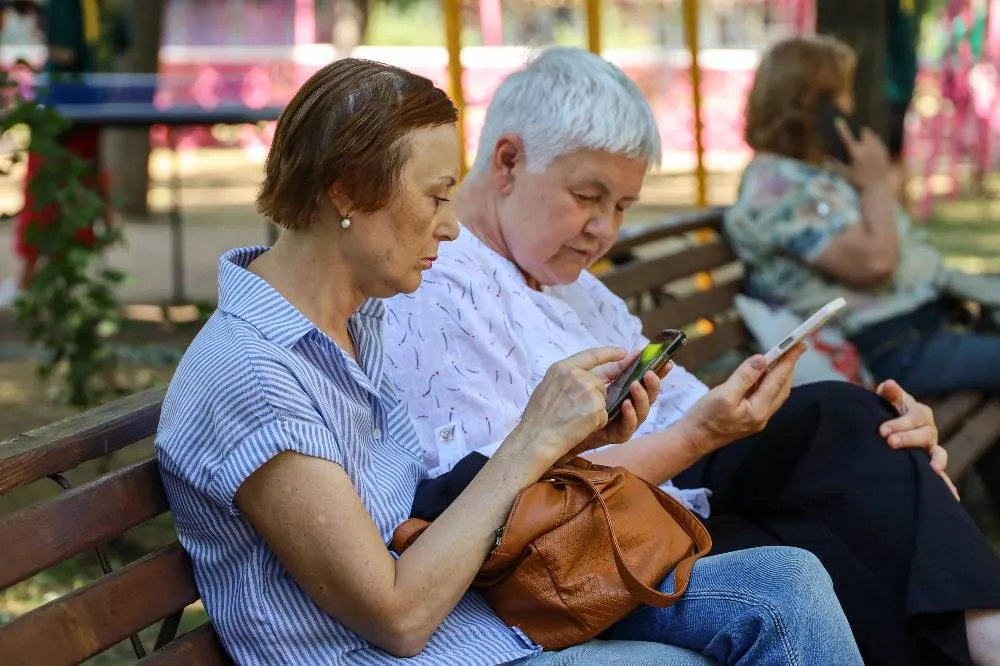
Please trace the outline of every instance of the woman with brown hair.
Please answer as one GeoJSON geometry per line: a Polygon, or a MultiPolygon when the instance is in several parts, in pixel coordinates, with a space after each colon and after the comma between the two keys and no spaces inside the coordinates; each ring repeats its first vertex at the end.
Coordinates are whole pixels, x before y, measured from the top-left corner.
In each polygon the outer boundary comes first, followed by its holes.
{"type": "MultiPolygon", "coordinates": [[[[872,130],[852,128],[855,57],[849,47],[830,37],[796,37],[774,45],[762,60],[747,102],[745,138],[756,154],[744,172],[737,202],[726,213],[726,230],[734,248],[747,267],[746,287],[749,295],[773,305],[786,306],[804,317],[835,297],[843,297],[849,305],[836,322],[878,380],[894,378],[918,399],[926,400],[963,391],[979,391],[1000,397],[1000,336],[954,329],[947,285],[956,274],[945,269],[941,255],[895,200],[891,179],[891,163],[886,147],[872,130]]],[[[1000,448],[995,447],[978,464],[996,505],[1000,508],[1000,448]]]]}
{"type": "MultiPolygon", "coordinates": [[[[743,173],[738,199],[726,212],[725,232],[745,266],[747,294],[771,305],[786,306],[804,318],[835,297],[843,297],[849,304],[834,323],[848,337],[878,381],[894,378],[919,401],[964,390],[975,390],[1000,395],[1000,337],[951,329],[942,257],[898,204],[891,183],[891,162],[886,146],[871,129],[852,127],[856,56],[846,44],[827,36],[799,36],[777,43],[763,55],[747,101],[745,138],[756,153],[743,173]]],[[[1000,448],[994,446],[978,467],[1000,507],[1000,448]]],[[[909,611],[913,627],[929,626],[928,610],[942,604],[924,593],[923,612],[909,611]]],[[[991,623],[982,625],[993,638],[992,664],[1000,661],[1000,619],[994,614],[991,623]]],[[[940,644],[948,632],[938,627],[935,640],[940,644]]],[[[961,544],[940,545],[961,553],[961,544]]]]}

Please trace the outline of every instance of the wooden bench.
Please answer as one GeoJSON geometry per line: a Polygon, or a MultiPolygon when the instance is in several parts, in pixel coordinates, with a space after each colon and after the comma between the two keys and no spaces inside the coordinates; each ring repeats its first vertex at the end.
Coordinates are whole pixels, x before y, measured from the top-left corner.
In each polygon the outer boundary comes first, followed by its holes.
{"type": "MultiPolygon", "coordinates": [[[[176,541],[0,626],[0,665],[76,664],[130,639],[141,665],[216,666],[231,662],[207,622],[175,638],[181,612],[199,600],[189,559],[176,541]],[[153,645],[142,645],[137,632],[159,624],[153,645]]],[[[649,333],[665,327],[687,326],[693,336],[678,360],[712,384],[724,377],[752,349],[752,342],[733,307],[733,296],[740,291],[742,272],[732,252],[720,236],[721,210],[712,210],[636,230],[625,229],[611,256],[619,264],[601,278],[629,302],[649,333]]],[[[0,592],[81,553],[88,553],[169,511],[155,460],[147,457],[0,518],[0,592]]],[[[148,439],[156,430],[164,388],[145,391],[0,443],[0,496],[46,479],[67,487],[66,472],[148,439]]],[[[937,419],[951,455],[953,473],[959,477],[1000,435],[1000,401],[964,393],[937,404],[937,419]]]]}
{"type": "MultiPolygon", "coordinates": [[[[63,473],[152,436],[157,426],[164,388],[142,392],[0,443],[0,496],[47,477],[67,489],[53,497],[0,517],[0,590],[4,590],[81,553],[96,556],[106,565],[106,557],[93,550],[169,510],[155,459],[144,459],[72,488],[63,473]]],[[[209,623],[174,639],[182,611],[199,599],[189,558],[176,541],[0,626],[0,665],[13,666],[77,664],[131,638],[140,665],[219,666],[232,663],[218,642],[209,623]],[[155,645],[143,647],[137,633],[158,623],[160,627],[155,645]]]]}
{"type": "MultiPolygon", "coordinates": [[[[724,379],[747,354],[755,351],[753,338],[735,310],[734,296],[743,290],[743,269],[721,231],[724,208],[713,208],[648,226],[624,229],[609,255],[614,267],[601,274],[601,279],[616,293],[625,299],[634,313],[641,317],[645,333],[651,334],[668,327],[685,327],[691,339],[678,357],[678,362],[700,375],[707,384],[713,385],[724,379]]],[[[1000,400],[975,393],[961,393],[933,403],[942,442],[949,452],[949,472],[956,481],[992,446],[1000,442],[1000,400]]]]}

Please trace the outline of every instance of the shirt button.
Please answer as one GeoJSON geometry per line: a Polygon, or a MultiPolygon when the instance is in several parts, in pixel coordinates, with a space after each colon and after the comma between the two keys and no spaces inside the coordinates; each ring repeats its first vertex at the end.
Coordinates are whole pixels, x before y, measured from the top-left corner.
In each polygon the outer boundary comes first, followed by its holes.
{"type": "Polygon", "coordinates": [[[380,429],[378,428],[374,428],[372,433],[374,438],[377,439],[381,439],[382,437],[382,433],[380,429]]]}
{"type": "Polygon", "coordinates": [[[822,216],[826,216],[830,211],[829,205],[825,202],[820,202],[817,207],[817,212],[822,216]]]}

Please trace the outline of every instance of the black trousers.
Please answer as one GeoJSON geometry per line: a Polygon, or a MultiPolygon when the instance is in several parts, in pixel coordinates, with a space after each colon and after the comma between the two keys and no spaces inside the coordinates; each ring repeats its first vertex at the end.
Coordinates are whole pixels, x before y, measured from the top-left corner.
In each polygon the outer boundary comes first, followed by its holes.
{"type": "Polygon", "coordinates": [[[868,665],[970,664],[964,619],[966,609],[1000,608],[1000,561],[963,507],[953,497],[931,468],[925,451],[893,451],[878,434],[878,426],[896,415],[892,407],[871,392],[839,381],[797,387],[763,432],[719,449],[674,480],[680,488],[708,487],[712,492],[712,518],[707,522],[719,553],[767,544],[803,547],[818,556],[827,569],[868,665]]]}

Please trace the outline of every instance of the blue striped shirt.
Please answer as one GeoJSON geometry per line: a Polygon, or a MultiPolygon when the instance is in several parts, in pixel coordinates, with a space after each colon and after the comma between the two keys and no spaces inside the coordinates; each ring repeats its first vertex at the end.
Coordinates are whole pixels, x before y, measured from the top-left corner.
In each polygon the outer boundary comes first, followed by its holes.
{"type": "MultiPolygon", "coordinates": [[[[228,652],[239,664],[380,664],[396,661],[322,611],[301,589],[235,504],[234,495],[248,476],[280,451],[292,451],[333,461],[346,471],[387,545],[395,527],[409,516],[417,484],[426,474],[419,443],[404,408],[383,376],[383,303],[368,300],[348,322],[361,364],[354,361],[268,284],[245,267],[266,248],[244,248],[231,251],[220,259],[219,307],[185,353],[168,390],[155,442],[162,476],[181,542],[193,559],[197,583],[207,611],[228,652]]],[[[522,633],[503,624],[475,591],[467,594],[432,636],[423,652],[406,663],[462,666],[493,665],[528,657],[540,651],[522,633]]]]}

